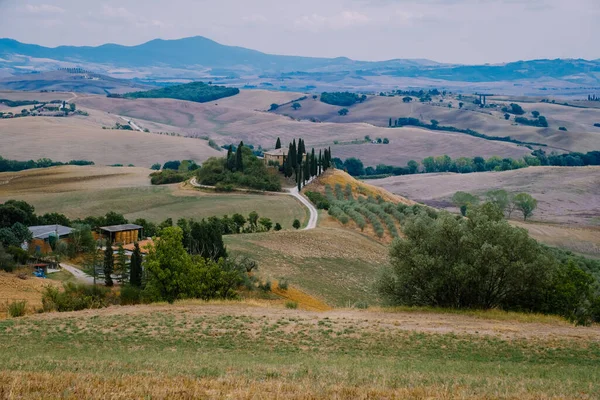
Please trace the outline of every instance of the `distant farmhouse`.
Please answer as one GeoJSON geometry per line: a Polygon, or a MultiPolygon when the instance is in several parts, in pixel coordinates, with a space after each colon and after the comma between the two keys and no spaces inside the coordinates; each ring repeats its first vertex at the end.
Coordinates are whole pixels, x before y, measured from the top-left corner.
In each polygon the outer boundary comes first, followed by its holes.
{"type": "Polygon", "coordinates": [[[72,228],[59,225],[45,225],[43,226],[32,226],[28,228],[32,234],[33,239],[28,245],[30,251],[42,254],[52,253],[51,238],[56,238],[56,241],[60,240],[64,240],[68,241],[73,230],[72,228]]]}
{"type": "Polygon", "coordinates": [[[281,166],[283,165],[287,157],[287,153],[288,153],[287,149],[279,148],[281,149],[270,150],[272,151],[265,151],[263,154],[264,158],[264,163],[268,166],[277,164],[281,166]]]}

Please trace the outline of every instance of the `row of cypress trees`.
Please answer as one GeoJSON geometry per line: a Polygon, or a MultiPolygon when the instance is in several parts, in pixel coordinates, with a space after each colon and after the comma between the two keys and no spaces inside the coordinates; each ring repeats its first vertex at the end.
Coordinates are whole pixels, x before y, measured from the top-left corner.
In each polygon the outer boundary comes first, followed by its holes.
{"type": "MultiPolygon", "coordinates": [[[[331,149],[319,150],[318,157],[313,147],[310,153],[307,152],[304,140],[300,138],[297,143],[295,139],[289,145],[288,154],[284,162],[283,169],[284,176],[289,177],[294,176],[299,190],[312,178],[320,175],[325,171],[330,168],[332,164],[331,149]]],[[[277,149],[281,148],[281,142],[278,137],[275,148],[277,149]]]]}
{"type": "Polygon", "coordinates": [[[227,169],[234,172],[237,171],[243,171],[244,167],[243,162],[243,155],[242,150],[244,147],[243,141],[241,141],[238,146],[235,152],[233,150],[233,145],[229,146],[227,155],[226,164],[227,169]]]}

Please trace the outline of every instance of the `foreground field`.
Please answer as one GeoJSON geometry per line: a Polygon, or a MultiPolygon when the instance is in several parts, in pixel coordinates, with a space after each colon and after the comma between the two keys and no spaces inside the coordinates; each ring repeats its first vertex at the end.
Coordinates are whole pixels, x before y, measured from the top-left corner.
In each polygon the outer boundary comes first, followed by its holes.
{"type": "Polygon", "coordinates": [[[208,397],[245,399],[262,398],[442,398],[449,399],[510,398],[529,399],[552,398],[570,399],[597,398],[600,394],[600,331],[598,327],[575,328],[559,322],[527,323],[453,315],[364,311],[335,311],[320,313],[239,304],[207,305],[193,305],[121,307],[75,313],[42,315],[0,322],[0,398],[155,398],[183,399],[208,397]]]}
{"type": "Polygon", "coordinates": [[[142,218],[159,223],[170,217],[175,221],[180,218],[191,218],[200,219],[205,217],[229,215],[236,213],[247,215],[253,211],[282,224],[283,228],[291,228],[295,218],[304,221],[307,213],[301,204],[291,196],[244,194],[220,194],[203,192],[177,185],[151,186],[148,177],[150,170],[141,168],[91,167],[76,167],[68,166],[9,173],[0,173],[0,203],[10,199],[24,200],[35,206],[38,214],[54,212],[63,213],[72,219],[103,215],[110,211],[121,213],[131,220],[142,218]]]}

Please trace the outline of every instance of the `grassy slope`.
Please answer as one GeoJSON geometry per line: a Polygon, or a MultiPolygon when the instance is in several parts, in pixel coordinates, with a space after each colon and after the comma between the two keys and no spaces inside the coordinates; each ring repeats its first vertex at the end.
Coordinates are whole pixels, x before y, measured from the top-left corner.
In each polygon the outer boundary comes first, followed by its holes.
{"type": "Polygon", "coordinates": [[[150,186],[148,176],[149,170],[138,168],[82,167],[60,167],[55,168],[0,174],[0,182],[9,182],[0,186],[0,203],[9,199],[24,200],[34,205],[38,213],[55,212],[63,213],[72,219],[93,215],[103,215],[109,211],[121,212],[129,219],[144,218],[158,223],[170,217],[176,220],[183,217],[200,219],[204,217],[230,215],[237,213],[247,215],[252,211],[257,211],[259,215],[269,217],[275,222],[280,222],[284,228],[291,228],[294,219],[304,220],[306,213],[301,204],[291,197],[247,194],[217,194],[185,189],[178,185],[150,186]]]}
{"type": "Polygon", "coordinates": [[[347,306],[362,301],[372,304],[380,301],[373,289],[373,284],[381,267],[387,263],[387,248],[381,244],[358,233],[344,229],[321,227],[310,231],[291,231],[287,232],[232,236],[225,237],[225,242],[230,252],[248,255],[259,262],[259,274],[265,278],[275,280],[286,279],[294,286],[334,306],[347,306]]]}
{"type": "Polygon", "coordinates": [[[538,324],[520,324],[497,321],[486,322],[474,318],[359,312],[335,312],[320,314],[243,306],[195,306],[116,308],[100,311],[39,316],[0,322],[0,397],[35,398],[241,398],[518,398],[523,400],[545,398],[597,398],[600,394],[600,353],[598,328],[575,328],[538,324]]]}

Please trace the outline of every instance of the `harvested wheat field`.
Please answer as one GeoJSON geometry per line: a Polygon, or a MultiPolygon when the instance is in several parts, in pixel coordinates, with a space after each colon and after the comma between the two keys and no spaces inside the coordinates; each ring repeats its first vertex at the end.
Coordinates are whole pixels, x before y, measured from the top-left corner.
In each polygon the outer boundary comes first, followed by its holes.
{"type": "Polygon", "coordinates": [[[460,399],[502,398],[537,399],[574,399],[597,398],[600,394],[600,331],[598,327],[575,328],[555,318],[540,317],[534,322],[518,322],[510,314],[482,313],[477,316],[412,312],[387,312],[364,310],[337,310],[326,312],[313,312],[235,303],[213,305],[200,302],[167,305],[120,307],[61,314],[47,314],[0,322],[0,398],[111,398],[115,399],[138,398],[179,399],[203,398],[270,399],[389,398],[418,399],[429,398],[460,399]]]}
{"type": "Polygon", "coordinates": [[[84,117],[55,118],[51,117],[28,117],[22,118],[0,120],[0,140],[2,144],[0,151],[2,156],[9,159],[24,160],[49,158],[55,161],[86,160],[93,161],[98,165],[129,164],[148,168],[155,163],[163,163],[167,161],[189,159],[201,162],[212,156],[217,156],[221,153],[208,146],[208,142],[204,140],[131,131],[104,129],[97,123],[84,117]]]}
{"type": "Polygon", "coordinates": [[[0,319],[6,317],[6,305],[15,301],[26,301],[28,310],[30,312],[37,308],[40,308],[42,304],[42,293],[45,287],[50,286],[60,286],[59,282],[34,277],[29,269],[14,273],[7,273],[0,270],[0,319]]]}

